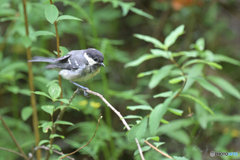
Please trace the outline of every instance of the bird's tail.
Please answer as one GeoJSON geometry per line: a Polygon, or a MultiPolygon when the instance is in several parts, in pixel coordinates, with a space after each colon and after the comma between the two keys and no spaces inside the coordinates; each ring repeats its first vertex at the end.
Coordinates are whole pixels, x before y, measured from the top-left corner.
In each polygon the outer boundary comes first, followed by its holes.
{"type": "Polygon", "coordinates": [[[38,56],[34,56],[36,57],[32,57],[34,58],[28,61],[29,62],[46,62],[53,63],[55,59],[56,58],[49,58],[38,56]]]}

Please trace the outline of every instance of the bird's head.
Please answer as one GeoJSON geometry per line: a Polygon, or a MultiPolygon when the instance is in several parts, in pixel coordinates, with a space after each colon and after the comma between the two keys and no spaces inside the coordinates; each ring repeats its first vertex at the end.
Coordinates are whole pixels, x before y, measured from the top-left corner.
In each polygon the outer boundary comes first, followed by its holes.
{"type": "Polygon", "coordinates": [[[86,50],[85,51],[84,56],[87,60],[89,64],[89,65],[93,66],[91,65],[97,65],[105,67],[104,62],[103,64],[104,58],[103,54],[99,51],[95,49],[91,48],[90,48],[86,50]]]}

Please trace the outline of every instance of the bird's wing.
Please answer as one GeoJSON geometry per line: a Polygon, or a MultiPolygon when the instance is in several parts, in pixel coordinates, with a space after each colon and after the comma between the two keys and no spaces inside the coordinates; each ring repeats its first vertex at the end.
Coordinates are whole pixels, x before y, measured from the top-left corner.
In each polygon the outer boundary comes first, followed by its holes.
{"type": "Polygon", "coordinates": [[[68,53],[68,54],[62,57],[55,59],[53,64],[51,64],[47,65],[47,68],[57,68],[61,69],[74,70],[84,68],[88,63],[84,56],[84,50],[75,50],[68,53]]]}

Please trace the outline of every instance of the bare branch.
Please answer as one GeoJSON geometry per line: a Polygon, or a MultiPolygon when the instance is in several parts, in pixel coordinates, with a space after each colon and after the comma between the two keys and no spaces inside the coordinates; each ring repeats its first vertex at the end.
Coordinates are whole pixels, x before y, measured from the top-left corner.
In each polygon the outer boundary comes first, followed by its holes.
{"type": "MultiPolygon", "coordinates": [[[[130,128],[128,124],[123,117],[120,112],[117,111],[104,97],[100,94],[96,92],[89,90],[87,90],[85,91],[91,94],[95,95],[102,99],[102,100],[112,111],[116,113],[124,125],[129,131],[130,129],[130,128]]],[[[137,144],[140,155],[142,160],[146,160],[145,159],[143,155],[141,147],[136,137],[135,140],[137,144]]]]}
{"type": "Polygon", "coordinates": [[[102,117],[101,115],[100,118],[98,120],[97,126],[95,130],[94,135],[92,137],[86,144],[75,151],[68,154],[63,157],[61,157],[61,159],[65,158],[65,157],[73,154],[77,152],[89,144],[93,139],[94,138],[98,128],[100,121],[102,117]]]}
{"type": "MultiPolygon", "coordinates": [[[[42,149],[49,150],[50,150],[50,148],[43,145],[41,146],[35,147],[34,150],[42,149]]],[[[59,151],[53,149],[52,151],[55,153],[59,154],[60,155],[65,155],[65,154],[59,151]]],[[[67,158],[72,160],[76,160],[75,159],[68,156],[67,156],[63,158],[67,158]]]]}

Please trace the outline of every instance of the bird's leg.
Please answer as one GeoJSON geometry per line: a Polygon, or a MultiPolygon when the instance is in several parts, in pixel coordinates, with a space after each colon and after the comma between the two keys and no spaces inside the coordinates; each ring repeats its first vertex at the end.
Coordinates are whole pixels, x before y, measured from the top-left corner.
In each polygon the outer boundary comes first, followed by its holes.
{"type": "Polygon", "coordinates": [[[86,90],[90,90],[86,87],[84,87],[75,82],[70,81],[72,82],[71,83],[75,85],[84,92],[84,96],[86,96],[87,98],[88,94],[86,91],[86,90]]]}

